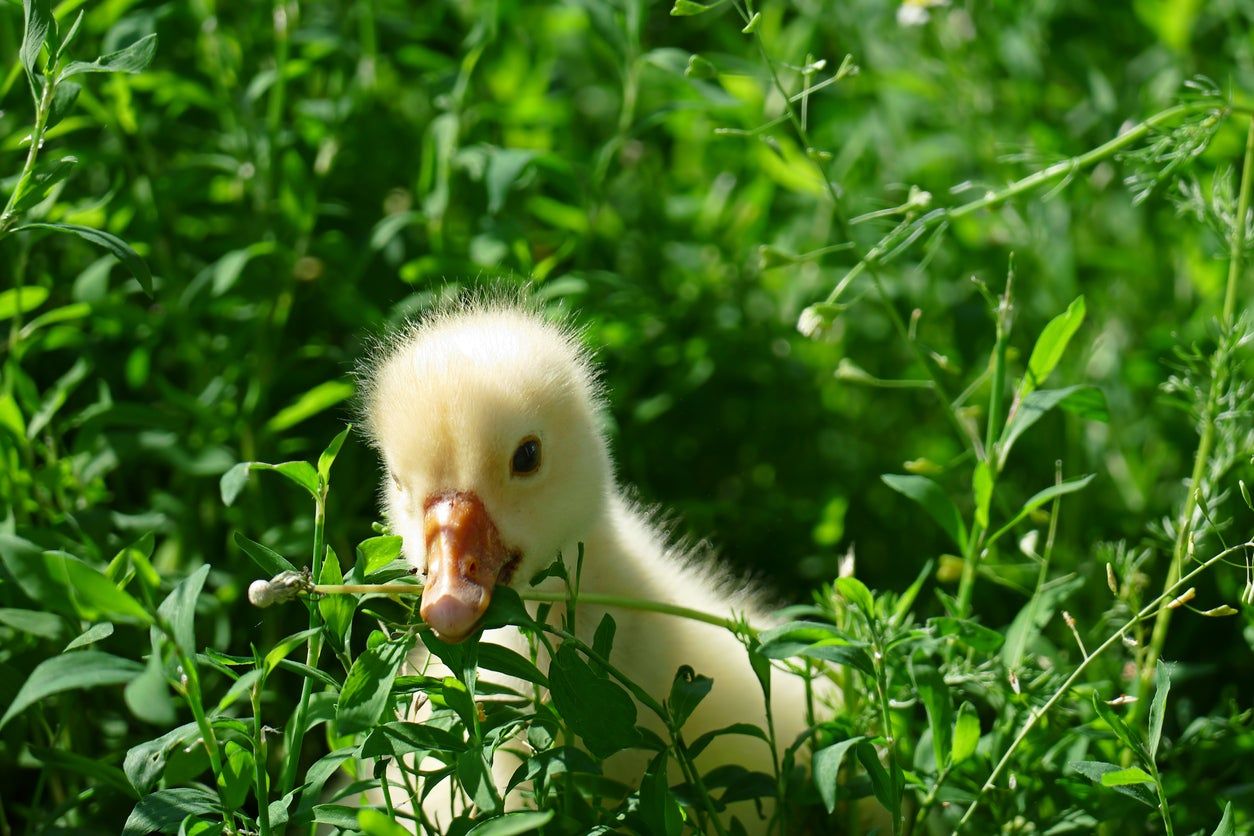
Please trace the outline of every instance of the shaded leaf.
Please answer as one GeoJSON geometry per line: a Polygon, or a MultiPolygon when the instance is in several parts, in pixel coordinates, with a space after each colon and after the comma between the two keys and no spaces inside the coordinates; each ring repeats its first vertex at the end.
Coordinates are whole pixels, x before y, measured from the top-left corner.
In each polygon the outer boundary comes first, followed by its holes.
{"type": "Polygon", "coordinates": [[[122,832],[124,836],[140,836],[154,832],[174,832],[187,816],[205,815],[219,813],[221,808],[217,795],[203,787],[180,787],[160,790],[140,800],[126,821],[122,832]]]}
{"type": "Polygon", "coordinates": [[[826,810],[829,814],[834,811],[837,797],[839,771],[845,756],[849,749],[865,739],[864,737],[854,737],[824,748],[814,754],[812,766],[814,783],[826,810]]]}
{"type": "Polygon", "coordinates": [[[41,662],[32,672],[23,685],[0,721],[0,729],[11,719],[34,703],[47,697],[65,691],[126,683],[143,671],[143,666],[134,661],[98,651],[84,650],[56,656],[41,662]]]}
{"type": "Polygon", "coordinates": [[[915,475],[883,474],[880,479],[889,487],[920,504],[962,550],[966,548],[967,532],[957,509],[953,503],[936,482],[923,476],[915,475]]]}
{"type": "Polygon", "coordinates": [[[112,234],[90,227],[59,223],[29,223],[19,227],[15,231],[39,229],[74,235],[104,249],[121,261],[136,279],[146,294],[151,297],[153,293],[152,276],[146,263],[128,244],[112,234]]]}

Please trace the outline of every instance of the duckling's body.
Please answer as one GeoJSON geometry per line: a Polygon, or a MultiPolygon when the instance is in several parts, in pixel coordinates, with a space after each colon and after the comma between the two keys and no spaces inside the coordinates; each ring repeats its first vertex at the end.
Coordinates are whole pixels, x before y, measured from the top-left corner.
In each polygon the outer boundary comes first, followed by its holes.
{"type": "MultiPolygon", "coordinates": [[[[523,585],[560,552],[572,568],[580,543],[585,549],[579,591],[657,601],[762,625],[766,619],[759,595],[708,558],[699,559],[671,546],[665,532],[617,487],[603,430],[601,392],[586,353],[571,330],[546,322],[536,312],[514,305],[478,302],[435,315],[389,344],[367,382],[368,427],[390,472],[385,491],[389,522],[404,539],[405,556],[425,575],[422,616],[442,637],[456,641],[471,633],[498,583],[523,585]]],[[[617,627],[610,662],[660,702],[667,696],[678,667],[686,664],[715,682],[684,728],[686,740],[738,722],[766,727],[765,701],[742,644],[729,630],[702,622],[617,607],[611,611],[617,627]]],[[[771,677],[775,735],[781,748],[789,745],[807,728],[804,687],[801,679],[776,670],[771,677]]],[[[729,762],[771,775],[773,755],[764,742],[745,736],[719,736],[696,762],[702,772],[729,762]]],[[[639,782],[648,753],[623,752],[604,763],[607,775],[631,786],[639,782]]],[[[576,631],[589,643],[605,609],[580,604],[576,631]]],[[[512,627],[489,631],[483,638],[527,654],[527,639],[512,627]]],[[[766,826],[745,804],[737,811],[751,833],[766,826]]],[[[661,722],[643,710],[639,721],[666,737],[661,722]]],[[[423,808],[447,810],[446,801],[428,802],[423,808]]]]}

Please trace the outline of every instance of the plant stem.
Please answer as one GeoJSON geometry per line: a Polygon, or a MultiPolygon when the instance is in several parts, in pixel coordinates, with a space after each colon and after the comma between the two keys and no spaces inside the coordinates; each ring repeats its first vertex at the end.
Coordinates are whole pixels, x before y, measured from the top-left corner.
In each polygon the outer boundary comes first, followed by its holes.
{"type": "Polygon", "coordinates": [[[45,74],[42,92],[36,104],[35,120],[30,137],[30,145],[25,162],[17,183],[0,217],[0,239],[7,235],[20,216],[16,207],[28,189],[43,142],[57,83],[55,75],[45,74]]]}
{"type": "Polygon", "coordinates": [[[1027,720],[980,789],[955,828],[954,833],[958,833],[978,809],[985,794],[994,787],[997,779],[1028,734],[1035,726],[1066,694],[1093,661],[1113,645],[1119,642],[1137,623],[1153,614],[1155,610],[1172,599],[1181,588],[1215,564],[1232,555],[1254,547],[1254,539],[1226,549],[1213,556],[1176,582],[1143,608],[1126,623],[1082,660],[1078,666],[1040,708],[1031,712],[1027,720]]]}
{"type": "Polygon", "coordinates": [[[251,688],[251,696],[254,724],[253,732],[254,738],[254,792],[258,806],[258,821],[259,836],[270,836],[271,830],[268,807],[269,803],[267,763],[268,759],[268,750],[261,712],[261,699],[264,682],[261,678],[251,688]]]}
{"type": "MultiPolygon", "coordinates": [[[[287,746],[284,765],[280,781],[279,797],[285,796],[295,785],[296,775],[298,771],[308,709],[308,705],[312,692],[312,681],[306,677],[303,681],[299,700],[285,735],[287,746]]],[[[314,578],[320,577],[325,549],[325,512],[327,489],[324,483],[321,487],[315,502],[314,544],[311,565],[311,571],[314,578]]],[[[322,646],[323,637],[320,629],[309,640],[307,651],[306,664],[312,668],[317,668],[322,646]]],[[[309,628],[322,628],[322,617],[316,604],[309,604],[309,628]]]]}
{"type": "MultiPolygon", "coordinates": [[[[1229,362],[1223,342],[1233,325],[1237,286],[1243,270],[1246,217],[1249,210],[1251,190],[1254,182],[1254,118],[1248,128],[1238,201],[1238,212],[1230,242],[1228,275],[1224,306],[1221,316],[1221,343],[1213,357],[1209,389],[1202,415],[1201,434],[1184,502],[1177,525],[1177,532],[1165,586],[1171,586],[1180,576],[1193,532],[1193,520],[1204,483],[1216,434],[1216,424],[1220,410],[1220,404],[1229,374],[1229,362]]],[[[1158,614],[1140,673],[1138,693],[1147,693],[1168,634],[1171,610],[1163,609],[1158,614]]],[[[1129,722],[1133,722],[1140,714],[1140,703],[1134,703],[1129,713],[1129,722]]]]}

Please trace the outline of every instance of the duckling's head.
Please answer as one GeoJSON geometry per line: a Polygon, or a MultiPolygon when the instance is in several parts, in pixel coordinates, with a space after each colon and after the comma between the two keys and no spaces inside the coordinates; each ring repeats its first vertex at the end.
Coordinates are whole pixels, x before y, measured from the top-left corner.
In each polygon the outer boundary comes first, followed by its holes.
{"type": "Polygon", "coordinates": [[[426,576],[420,614],[443,639],[458,641],[471,634],[490,601],[494,585],[529,578],[554,559],[560,549],[583,539],[604,511],[612,483],[611,464],[602,429],[601,400],[595,376],[576,335],[528,310],[506,305],[473,304],[431,315],[391,342],[366,369],[366,424],[386,466],[384,493],[389,523],[403,538],[406,558],[426,576]]]}

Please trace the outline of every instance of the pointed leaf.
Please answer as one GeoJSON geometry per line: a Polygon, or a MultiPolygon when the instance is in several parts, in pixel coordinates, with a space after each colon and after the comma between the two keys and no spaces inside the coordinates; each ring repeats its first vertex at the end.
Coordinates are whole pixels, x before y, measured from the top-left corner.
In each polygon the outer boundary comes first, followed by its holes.
{"type": "Polygon", "coordinates": [[[121,261],[136,279],[146,294],[151,297],[153,293],[152,276],[147,264],[128,244],[112,234],[90,227],[59,223],[27,223],[14,231],[40,229],[74,235],[104,249],[121,261]]]}
{"type": "MultiPolygon", "coordinates": [[[[266,424],[266,429],[271,432],[280,433],[352,397],[355,390],[353,383],[343,380],[331,380],[319,384],[297,397],[294,401],[277,412],[266,424]]],[[[336,437],[342,443],[346,430],[336,437]]]]}
{"type": "Polygon", "coordinates": [[[317,468],[318,473],[323,477],[324,481],[328,481],[331,468],[342,447],[344,442],[352,428],[352,424],[347,424],[343,430],[334,437],[319,457],[317,468]]]}
{"type": "Polygon", "coordinates": [[[1054,485],[1041,491],[1029,498],[1014,517],[989,537],[986,545],[990,546],[1025,518],[1034,510],[1057,497],[1081,490],[1093,480],[1096,474],[1090,474],[1085,476],[1065,481],[1054,485]]]}
{"type": "Polygon", "coordinates": [[[9,720],[34,703],[51,695],[71,690],[126,683],[143,671],[143,666],[134,661],[98,651],[84,650],[56,656],[44,661],[37,666],[23,685],[0,721],[0,728],[7,724],[9,720]]]}
{"type": "Polygon", "coordinates": [[[356,658],[346,679],[336,704],[336,725],[340,734],[351,734],[367,730],[377,725],[387,706],[393,681],[400,666],[413,644],[413,636],[406,635],[370,648],[356,658]]]}
{"type": "Polygon", "coordinates": [[[973,705],[969,702],[964,701],[958,710],[953,733],[951,763],[955,766],[963,762],[974,753],[978,745],[981,732],[979,717],[973,705]]]}
{"type": "MultiPolygon", "coordinates": [[[[1078,761],[1069,763],[1069,767],[1083,775],[1095,784],[1102,785],[1104,775],[1117,772],[1122,768],[1113,764],[1093,761],[1078,761]]],[[[1112,786],[1115,791],[1133,798],[1150,807],[1158,807],[1158,801],[1155,795],[1142,784],[1131,784],[1112,786]]]]}
{"type": "Polygon", "coordinates": [[[1155,757],[1159,747],[1164,719],[1167,696],[1170,690],[1170,665],[1160,659],[1156,669],[1156,688],[1149,714],[1149,724],[1147,746],[1151,760],[1155,757]]]}
{"type": "Polygon", "coordinates": [[[937,483],[923,476],[913,475],[883,474],[881,478],[889,487],[919,503],[961,549],[965,550],[966,546],[967,532],[956,507],[937,483]]]}
{"type": "Polygon", "coordinates": [[[1085,298],[1081,296],[1072,302],[1064,313],[1057,316],[1046,325],[1036,343],[1030,356],[1027,370],[1019,388],[1020,399],[1044,383],[1059,362],[1069,342],[1082,323],[1085,316],[1085,298]]]}
{"type": "Polygon", "coordinates": [[[269,578],[286,571],[297,571],[296,566],[278,553],[259,543],[250,539],[236,531],[233,539],[238,547],[248,555],[262,570],[269,578]]]}
{"type": "Polygon", "coordinates": [[[931,732],[935,762],[935,767],[938,772],[944,768],[950,753],[952,744],[953,712],[951,693],[940,671],[933,668],[923,668],[915,671],[915,681],[918,695],[924,704],[931,732]]]}
{"type": "Polygon", "coordinates": [[[91,62],[72,62],[60,72],[60,80],[82,73],[138,73],[146,69],[153,59],[157,46],[157,34],[149,34],[120,50],[102,56],[91,62]]]}
{"type": "Polygon", "coordinates": [[[54,26],[50,0],[23,0],[24,18],[24,33],[20,53],[20,60],[28,75],[33,77],[41,50],[54,26]]]}
{"type": "Polygon", "coordinates": [[[834,812],[837,799],[838,780],[840,767],[848,750],[866,738],[854,737],[824,748],[814,754],[812,766],[814,783],[828,813],[834,812]]]}

